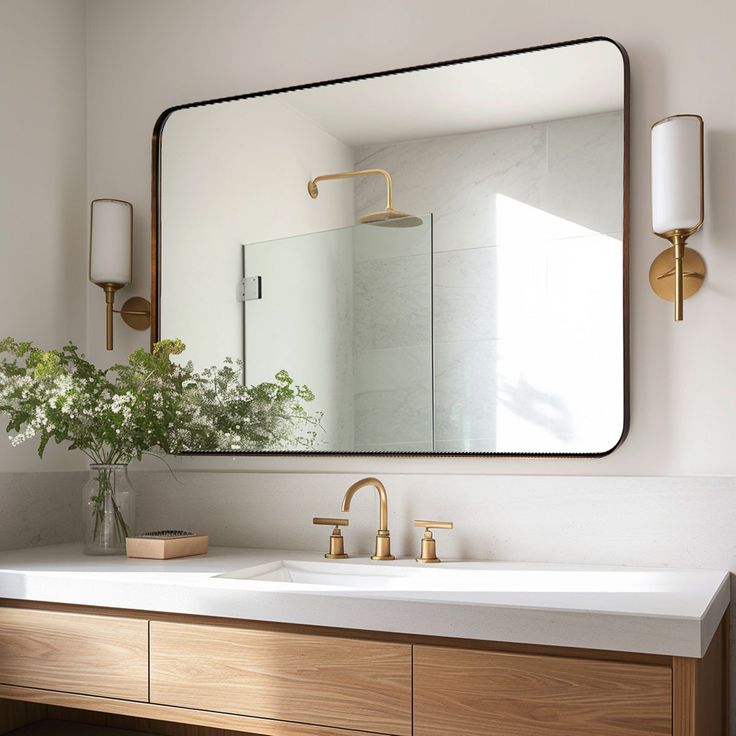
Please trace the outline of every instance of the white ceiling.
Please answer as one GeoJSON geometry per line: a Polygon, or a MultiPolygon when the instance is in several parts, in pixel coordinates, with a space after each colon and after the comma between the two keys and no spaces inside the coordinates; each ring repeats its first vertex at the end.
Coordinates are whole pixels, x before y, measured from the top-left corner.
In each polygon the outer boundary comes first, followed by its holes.
{"type": "Polygon", "coordinates": [[[471,132],[618,110],[623,107],[623,63],[620,51],[609,41],[597,41],[577,45],[382,77],[288,93],[280,97],[329,133],[351,146],[392,142],[471,132]]]}

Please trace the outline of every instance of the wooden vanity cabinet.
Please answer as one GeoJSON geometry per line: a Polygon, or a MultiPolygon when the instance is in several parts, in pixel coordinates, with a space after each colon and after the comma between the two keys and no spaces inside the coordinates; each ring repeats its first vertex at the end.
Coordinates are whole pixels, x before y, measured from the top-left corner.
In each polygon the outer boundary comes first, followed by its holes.
{"type": "Polygon", "coordinates": [[[415,736],[567,736],[729,736],[729,645],[728,610],[702,659],[539,647],[504,645],[506,651],[417,644],[413,647],[413,723],[415,736]]]}
{"type": "Polygon", "coordinates": [[[669,667],[643,664],[423,646],[414,646],[414,732],[423,736],[474,736],[478,734],[511,734],[518,736],[672,736],[672,672],[669,667]]]}
{"type": "Polygon", "coordinates": [[[148,622],[143,620],[113,616],[102,616],[74,613],[16,608],[0,608],[0,683],[25,687],[59,690],[88,695],[146,701],[148,695],[148,622]]]}
{"type": "MultiPolygon", "coordinates": [[[[6,601],[0,604],[0,698],[31,703],[62,717],[64,712],[109,714],[110,718],[127,719],[138,730],[175,734],[166,724],[189,724],[201,736],[212,728],[262,736],[649,736],[728,736],[728,612],[702,659],[445,639],[140,612],[48,605],[6,601]]],[[[4,709],[0,699],[0,727],[4,709]]]]}
{"type": "Polygon", "coordinates": [[[375,732],[400,736],[411,736],[411,645],[407,644],[293,633],[152,621],[150,631],[150,698],[152,703],[233,713],[257,717],[375,732]]]}

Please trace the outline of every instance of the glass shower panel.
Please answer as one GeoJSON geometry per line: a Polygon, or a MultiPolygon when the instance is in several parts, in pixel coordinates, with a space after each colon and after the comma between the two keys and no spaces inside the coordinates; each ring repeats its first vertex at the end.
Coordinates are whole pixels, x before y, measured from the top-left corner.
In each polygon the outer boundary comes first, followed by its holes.
{"type": "Polygon", "coordinates": [[[272,381],[279,371],[286,370],[297,385],[307,385],[315,397],[303,407],[321,422],[312,446],[305,447],[296,437],[291,451],[338,452],[433,451],[432,304],[432,217],[427,214],[416,227],[359,225],[243,246],[244,282],[244,380],[249,385],[272,381]]]}

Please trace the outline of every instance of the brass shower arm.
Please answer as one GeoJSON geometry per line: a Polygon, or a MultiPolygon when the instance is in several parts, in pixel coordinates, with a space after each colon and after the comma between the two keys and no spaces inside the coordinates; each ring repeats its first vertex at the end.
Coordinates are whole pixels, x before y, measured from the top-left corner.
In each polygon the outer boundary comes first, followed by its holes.
{"type": "Polygon", "coordinates": [[[392,197],[393,185],[391,176],[386,170],[380,169],[366,169],[353,171],[333,173],[319,176],[311,180],[308,184],[308,191],[310,196],[314,199],[318,198],[319,192],[317,184],[321,181],[333,180],[351,178],[373,175],[381,175],[385,177],[387,188],[387,201],[386,210],[392,210],[392,197]]]}

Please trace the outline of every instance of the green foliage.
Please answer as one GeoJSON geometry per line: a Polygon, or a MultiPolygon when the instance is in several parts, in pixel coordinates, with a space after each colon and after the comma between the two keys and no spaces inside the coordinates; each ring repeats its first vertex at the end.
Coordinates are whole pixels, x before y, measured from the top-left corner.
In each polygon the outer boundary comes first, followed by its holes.
{"type": "Polygon", "coordinates": [[[6,338],[0,341],[0,413],[9,414],[8,433],[14,446],[39,435],[38,453],[41,458],[50,440],[69,443],[69,449],[80,449],[96,463],[125,463],[150,451],[171,454],[186,451],[265,451],[314,447],[320,425],[321,413],[308,413],[304,404],[315,399],[309,388],[295,383],[286,370],[279,371],[273,381],[244,387],[242,363],[227,358],[222,367],[211,367],[197,374],[191,363],[182,364],[171,359],[184,353],[185,346],[179,339],[158,342],[151,353],[141,349],[132,352],[127,362],[102,371],[87,360],[71,342],[59,350],[44,351],[28,343],[6,338]]]}

